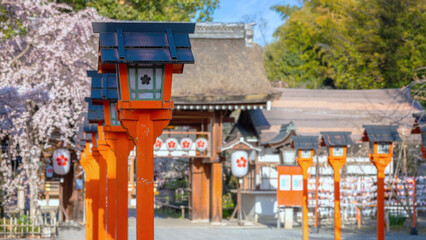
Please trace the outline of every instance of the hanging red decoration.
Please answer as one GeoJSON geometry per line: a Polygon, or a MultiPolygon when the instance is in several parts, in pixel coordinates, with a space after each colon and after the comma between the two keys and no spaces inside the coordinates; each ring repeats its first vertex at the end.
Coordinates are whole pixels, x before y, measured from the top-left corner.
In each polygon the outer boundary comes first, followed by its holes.
{"type": "Polygon", "coordinates": [[[64,149],[58,149],[53,152],[52,160],[53,164],[53,169],[56,174],[60,175],[64,175],[68,173],[70,169],[71,161],[70,157],[70,153],[68,150],[64,149]]]}

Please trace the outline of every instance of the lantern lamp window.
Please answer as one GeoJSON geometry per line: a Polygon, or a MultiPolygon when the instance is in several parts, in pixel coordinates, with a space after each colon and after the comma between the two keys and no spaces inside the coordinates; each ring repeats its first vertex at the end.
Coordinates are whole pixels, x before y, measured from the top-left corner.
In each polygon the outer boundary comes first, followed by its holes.
{"type": "Polygon", "coordinates": [[[301,156],[299,157],[304,158],[311,158],[311,150],[301,150],[301,156]]]}
{"type": "Polygon", "coordinates": [[[282,153],[283,158],[283,162],[286,164],[294,164],[296,161],[296,151],[294,150],[283,150],[282,153]]]}
{"type": "Polygon", "coordinates": [[[380,154],[388,154],[389,152],[389,144],[387,143],[378,143],[377,146],[377,153],[380,154]]]}
{"type": "Polygon", "coordinates": [[[117,116],[116,103],[110,103],[110,113],[111,125],[114,126],[118,126],[120,125],[120,121],[116,120],[118,119],[117,116]]]}
{"type": "Polygon", "coordinates": [[[343,156],[343,147],[334,147],[333,146],[332,151],[333,156],[343,156]]]}
{"type": "Polygon", "coordinates": [[[130,100],[162,100],[164,79],[164,66],[160,65],[128,65],[129,94],[130,100]]]}

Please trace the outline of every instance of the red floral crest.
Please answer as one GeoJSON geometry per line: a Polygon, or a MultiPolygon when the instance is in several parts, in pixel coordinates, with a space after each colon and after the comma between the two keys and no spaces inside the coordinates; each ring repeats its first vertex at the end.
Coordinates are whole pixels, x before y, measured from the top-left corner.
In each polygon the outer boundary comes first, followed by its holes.
{"type": "Polygon", "coordinates": [[[155,147],[160,148],[162,144],[162,141],[158,139],[157,139],[155,143],[155,147]]]}
{"type": "Polygon", "coordinates": [[[57,164],[59,166],[66,166],[67,164],[68,159],[63,155],[60,155],[60,156],[56,158],[57,164]]]}
{"type": "Polygon", "coordinates": [[[197,142],[197,146],[200,148],[203,148],[205,144],[203,140],[202,142],[201,140],[197,142]]]}
{"type": "Polygon", "coordinates": [[[169,141],[168,143],[168,147],[172,149],[174,149],[176,145],[176,142],[172,141],[169,141]]]}
{"type": "Polygon", "coordinates": [[[190,147],[190,142],[188,141],[183,141],[182,144],[183,148],[185,148],[186,149],[190,147]]]}
{"type": "Polygon", "coordinates": [[[237,164],[238,167],[240,168],[244,168],[246,167],[247,159],[246,159],[243,157],[240,158],[236,160],[237,164]]]}

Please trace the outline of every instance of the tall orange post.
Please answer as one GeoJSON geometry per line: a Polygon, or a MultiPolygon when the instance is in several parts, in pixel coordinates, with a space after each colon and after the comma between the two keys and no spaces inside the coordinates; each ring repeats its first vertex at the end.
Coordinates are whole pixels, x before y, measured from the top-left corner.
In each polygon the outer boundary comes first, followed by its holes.
{"type": "Polygon", "coordinates": [[[116,161],[116,229],[116,240],[128,240],[128,157],[131,151],[134,147],[133,141],[129,139],[129,138],[126,132],[124,130],[120,131],[105,131],[105,139],[115,155],[116,161]]]}
{"type": "Polygon", "coordinates": [[[119,112],[118,119],[136,145],[137,153],[136,167],[137,171],[137,228],[137,239],[154,239],[154,202],[153,179],[154,173],[153,164],[153,147],[155,140],[162,132],[163,128],[167,126],[172,116],[173,103],[171,99],[172,77],[173,73],[182,73],[184,64],[193,63],[194,61],[187,34],[195,32],[195,23],[163,23],[123,22],[92,22],[93,31],[100,34],[100,39],[110,38],[113,34],[113,39],[117,40],[113,48],[118,54],[111,58],[106,57],[111,47],[101,39],[99,47],[99,64],[98,69],[103,72],[112,71],[117,71],[118,95],[118,102],[116,106],[119,112]],[[130,39],[139,39],[132,46],[124,43],[130,39]],[[138,49],[142,49],[150,54],[142,54],[138,49]],[[140,33],[146,34],[142,40],[140,33]],[[165,36],[160,39],[156,36],[165,36]]]}
{"type": "Polygon", "coordinates": [[[319,212],[318,208],[319,206],[319,195],[318,197],[319,189],[319,161],[317,156],[316,167],[316,173],[315,190],[315,216],[314,225],[317,229],[318,232],[319,230],[319,217],[320,219],[319,212]]]}
{"type": "Polygon", "coordinates": [[[93,239],[93,218],[92,211],[93,211],[91,206],[92,202],[93,186],[93,182],[92,178],[93,170],[90,165],[88,157],[84,155],[82,151],[80,159],[80,163],[83,168],[85,172],[86,180],[86,191],[84,203],[85,207],[85,229],[86,239],[93,239]]]}
{"type": "Polygon", "coordinates": [[[333,167],[334,173],[334,235],[336,240],[340,240],[341,238],[341,224],[340,203],[340,172],[341,168],[345,165],[347,156],[346,158],[347,147],[343,147],[343,156],[333,156],[333,147],[330,146],[330,154],[328,158],[328,160],[329,164],[333,167]]]}
{"type": "Polygon", "coordinates": [[[389,154],[377,154],[377,143],[374,143],[374,153],[370,155],[370,161],[376,166],[377,170],[377,240],[384,240],[385,236],[384,227],[385,222],[384,219],[384,182],[385,172],[384,174],[385,169],[391,161],[392,157],[392,143],[389,144],[389,154]]]}
{"type": "Polygon", "coordinates": [[[86,236],[89,239],[99,239],[99,217],[98,219],[99,213],[99,196],[98,192],[99,186],[99,166],[97,162],[93,156],[91,152],[89,143],[86,143],[84,154],[87,164],[89,171],[89,185],[87,191],[87,195],[89,208],[87,212],[88,216],[88,220],[86,230],[89,232],[86,232],[86,236]]]}
{"type": "Polygon", "coordinates": [[[136,220],[137,230],[137,240],[147,239],[150,240],[154,239],[154,193],[153,189],[154,177],[154,171],[153,146],[157,137],[161,135],[163,129],[168,125],[172,115],[171,109],[161,109],[159,110],[143,110],[133,111],[121,110],[120,115],[121,121],[128,133],[133,139],[136,144],[136,188],[137,216],[136,220]]]}
{"type": "Polygon", "coordinates": [[[369,142],[370,146],[370,152],[369,157],[370,161],[374,164],[377,170],[377,240],[384,240],[385,235],[384,228],[384,185],[385,169],[391,161],[393,156],[393,147],[392,143],[396,141],[401,141],[398,131],[398,125],[362,125],[365,130],[360,141],[365,142],[369,142]]]}
{"type": "Polygon", "coordinates": [[[107,172],[106,167],[106,162],[103,158],[98,149],[95,145],[96,145],[95,134],[92,134],[92,141],[93,145],[92,150],[92,155],[98,165],[99,170],[99,174],[98,197],[97,201],[98,207],[98,235],[99,239],[106,239],[106,176],[107,172]]]}
{"type": "Polygon", "coordinates": [[[106,164],[107,180],[107,191],[106,214],[106,219],[107,239],[111,240],[116,238],[116,234],[115,236],[116,230],[116,158],[113,152],[105,140],[104,135],[104,129],[102,125],[98,125],[98,138],[97,143],[99,151],[106,164]]]}
{"type": "Polygon", "coordinates": [[[298,163],[302,169],[303,177],[303,203],[302,207],[303,211],[303,224],[302,222],[303,230],[303,240],[308,240],[309,238],[308,207],[308,183],[307,185],[308,177],[308,170],[313,164],[313,159],[314,151],[310,149],[311,153],[311,157],[309,158],[302,158],[302,150],[298,150],[298,156],[297,161],[298,163]]]}

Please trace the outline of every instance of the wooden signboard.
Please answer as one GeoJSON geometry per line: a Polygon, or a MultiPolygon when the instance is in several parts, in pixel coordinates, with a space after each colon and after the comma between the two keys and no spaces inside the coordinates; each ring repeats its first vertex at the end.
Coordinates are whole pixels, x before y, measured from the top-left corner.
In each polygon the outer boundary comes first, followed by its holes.
{"type": "Polygon", "coordinates": [[[303,179],[302,170],[300,166],[277,166],[278,176],[277,201],[278,206],[302,206],[303,194],[303,179]]]}

